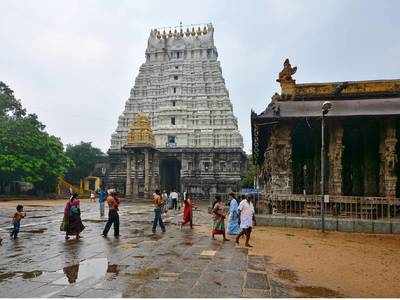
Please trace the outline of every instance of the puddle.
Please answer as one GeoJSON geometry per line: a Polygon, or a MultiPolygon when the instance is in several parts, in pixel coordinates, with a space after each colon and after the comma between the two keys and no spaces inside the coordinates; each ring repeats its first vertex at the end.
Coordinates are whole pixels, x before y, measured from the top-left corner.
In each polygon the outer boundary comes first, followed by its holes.
{"type": "Polygon", "coordinates": [[[102,223],[107,222],[107,219],[83,219],[82,222],[97,223],[102,223]]]}
{"type": "Polygon", "coordinates": [[[7,273],[0,273],[0,283],[8,279],[15,277],[15,276],[19,274],[15,272],[9,272],[7,273]]]}
{"type": "Polygon", "coordinates": [[[43,272],[38,270],[33,270],[35,271],[27,272],[21,272],[22,274],[22,278],[25,279],[30,279],[38,277],[41,275],[42,275],[43,272]]]}
{"type": "Polygon", "coordinates": [[[57,280],[51,283],[65,285],[77,283],[82,281],[88,278],[92,278],[99,279],[105,277],[107,273],[112,273],[117,276],[119,272],[119,266],[114,264],[110,265],[108,262],[107,258],[92,258],[71,266],[65,267],[62,270],[58,270],[57,273],[64,273],[66,277],[57,280]]]}
{"type": "Polygon", "coordinates": [[[291,282],[294,283],[298,281],[298,278],[294,271],[293,271],[289,269],[280,269],[276,271],[277,275],[280,279],[286,280],[291,282]]]}
{"type": "Polygon", "coordinates": [[[24,232],[29,233],[34,233],[32,234],[39,233],[43,233],[48,229],[46,228],[38,228],[40,229],[25,230],[24,231],[24,232]]]}
{"type": "Polygon", "coordinates": [[[320,298],[335,297],[341,297],[341,294],[333,290],[327,288],[315,286],[298,286],[300,287],[295,287],[295,290],[306,295],[306,297],[316,297],[320,298]]]}
{"type": "Polygon", "coordinates": [[[147,236],[148,237],[152,240],[157,241],[163,238],[162,237],[162,236],[156,234],[152,234],[147,236]]]}
{"type": "Polygon", "coordinates": [[[33,270],[35,271],[25,272],[14,272],[0,273],[0,283],[8,279],[10,279],[16,276],[22,276],[23,279],[30,279],[35,278],[41,275],[42,275],[43,272],[38,270],[33,270]]]}

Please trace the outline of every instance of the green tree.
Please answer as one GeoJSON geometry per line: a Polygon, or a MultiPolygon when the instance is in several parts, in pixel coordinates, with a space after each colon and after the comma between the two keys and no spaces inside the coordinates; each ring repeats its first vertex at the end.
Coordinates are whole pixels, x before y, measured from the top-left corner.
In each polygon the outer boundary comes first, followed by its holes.
{"type": "Polygon", "coordinates": [[[96,163],[103,160],[106,156],[100,149],[92,146],[90,142],[83,142],[83,141],[79,144],[74,145],[68,144],[66,147],[66,153],[69,158],[74,162],[74,167],[70,168],[67,173],[65,177],[67,180],[77,185],[79,184],[81,179],[90,175],[96,163]]]}
{"type": "Polygon", "coordinates": [[[248,155],[247,158],[247,170],[241,180],[241,187],[244,188],[253,188],[254,186],[254,180],[256,176],[257,172],[257,168],[256,165],[253,164],[252,155],[248,155]]]}
{"type": "Polygon", "coordinates": [[[36,190],[47,193],[54,191],[58,177],[64,175],[67,170],[74,164],[65,154],[62,143],[57,137],[50,135],[44,130],[45,126],[40,122],[35,114],[27,114],[25,109],[23,108],[20,100],[15,99],[13,92],[6,84],[0,81],[0,193],[4,193],[4,187],[12,181],[25,181],[33,184],[36,190]]]}

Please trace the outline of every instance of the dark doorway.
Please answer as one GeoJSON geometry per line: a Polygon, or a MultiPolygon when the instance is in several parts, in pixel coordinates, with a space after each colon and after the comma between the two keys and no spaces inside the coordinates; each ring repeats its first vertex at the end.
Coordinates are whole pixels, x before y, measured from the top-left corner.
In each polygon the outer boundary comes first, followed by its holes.
{"type": "MultiPolygon", "coordinates": [[[[302,120],[297,122],[292,131],[292,159],[293,181],[293,193],[296,194],[318,194],[320,191],[320,187],[319,183],[320,179],[320,159],[321,137],[320,122],[309,120],[302,120]]],[[[325,140],[328,140],[327,135],[325,140]]]]}
{"type": "Polygon", "coordinates": [[[89,186],[89,190],[93,191],[95,190],[95,186],[96,180],[95,178],[91,178],[88,180],[89,186]]]}
{"type": "Polygon", "coordinates": [[[160,185],[162,190],[172,191],[170,190],[175,189],[180,192],[180,177],[181,165],[180,161],[174,158],[169,158],[167,159],[162,159],[160,162],[160,185]]]}
{"type": "Polygon", "coordinates": [[[379,176],[380,158],[379,151],[380,131],[379,122],[376,120],[371,120],[351,119],[343,122],[343,127],[344,131],[343,138],[343,146],[344,146],[342,162],[342,179],[343,195],[356,196],[379,196],[379,176]]]}

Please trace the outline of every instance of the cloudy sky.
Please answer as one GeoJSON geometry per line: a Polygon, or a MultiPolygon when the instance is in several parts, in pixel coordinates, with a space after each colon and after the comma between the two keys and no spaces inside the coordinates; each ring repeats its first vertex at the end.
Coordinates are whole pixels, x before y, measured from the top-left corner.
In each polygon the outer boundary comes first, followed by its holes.
{"type": "Polygon", "coordinates": [[[293,65],[299,66],[295,79],[299,82],[339,81],[400,78],[400,1],[326,1],[297,0],[291,1],[127,1],[52,1],[35,0],[31,1],[0,0],[0,80],[5,82],[12,88],[28,110],[37,114],[50,133],[60,137],[64,143],[78,143],[82,141],[90,141],[105,152],[110,144],[110,136],[116,127],[118,116],[122,112],[140,65],[144,62],[144,54],[150,29],[155,27],[176,26],[181,21],[185,24],[213,22],[215,29],[215,42],[218,49],[223,72],[247,151],[251,150],[250,123],[249,118],[251,109],[261,113],[279,87],[275,80],[285,58],[289,57],[293,65]]]}

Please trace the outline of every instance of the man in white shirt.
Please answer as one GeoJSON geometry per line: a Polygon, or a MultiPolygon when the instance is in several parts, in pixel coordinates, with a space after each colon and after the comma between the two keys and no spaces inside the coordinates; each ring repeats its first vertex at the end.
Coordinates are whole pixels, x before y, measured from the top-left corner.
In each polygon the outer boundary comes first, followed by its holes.
{"type": "Polygon", "coordinates": [[[178,209],[178,194],[174,188],[170,194],[170,196],[172,204],[172,208],[176,210],[178,209]]]}
{"type": "Polygon", "coordinates": [[[246,199],[246,195],[242,195],[242,200],[239,205],[238,210],[240,215],[239,220],[240,218],[240,226],[241,230],[240,234],[236,237],[236,244],[240,245],[239,244],[239,240],[242,235],[246,235],[246,241],[245,246],[248,247],[252,247],[249,243],[250,238],[252,230],[253,222],[254,220],[254,225],[256,225],[255,222],[254,214],[255,212],[254,207],[251,201],[251,197],[249,195],[246,199]]]}

